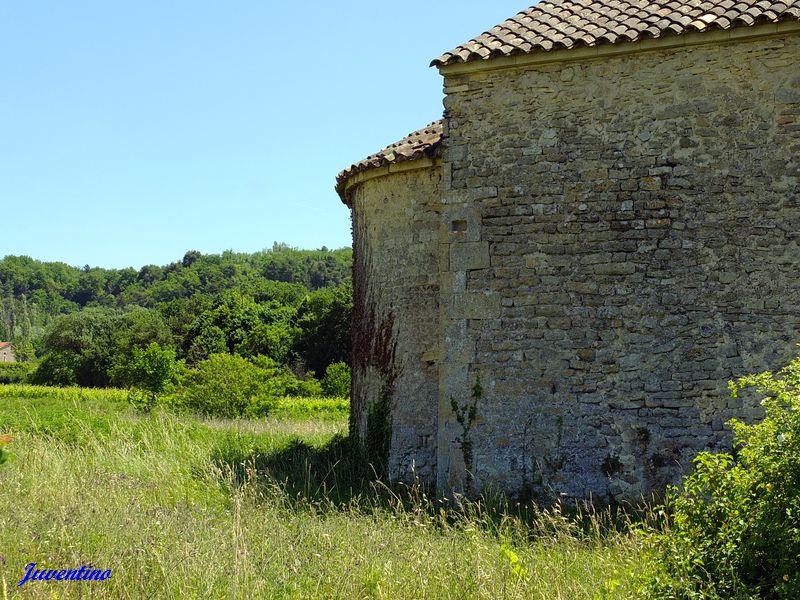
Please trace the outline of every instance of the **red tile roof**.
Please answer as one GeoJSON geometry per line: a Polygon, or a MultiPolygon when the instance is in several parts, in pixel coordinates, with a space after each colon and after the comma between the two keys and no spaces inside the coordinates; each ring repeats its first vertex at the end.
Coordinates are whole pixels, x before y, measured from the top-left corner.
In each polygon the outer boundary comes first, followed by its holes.
{"type": "Polygon", "coordinates": [[[386,147],[349,167],[338,174],[336,180],[336,190],[342,200],[346,202],[344,194],[347,180],[354,175],[371,169],[425,157],[433,158],[438,155],[443,135],[443,120],[438,120],[417,131],[413,132],[401,140],[386,147]]]}
{"type": "Polygon", "coordinates": [[[588,47],[717,29],[724,29],[790,20],[800,20],[800,0],[544,0],[434,60],[431,66],[442,66],[472,61],[562,49],[588,47]]]}

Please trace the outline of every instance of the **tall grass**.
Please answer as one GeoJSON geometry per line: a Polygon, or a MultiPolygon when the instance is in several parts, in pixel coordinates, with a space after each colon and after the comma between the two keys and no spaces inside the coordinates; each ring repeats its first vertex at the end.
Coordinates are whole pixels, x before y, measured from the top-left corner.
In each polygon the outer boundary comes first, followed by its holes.
{"type": "Polygon", "coordinates": [[[579,598],[632,597],[641,556],[638,544],[611,512],[567,516],[558,511],[529,510],[524,516],[484,503],[462,503],[459,508],[427,496],[418,486],[399,491],[346,471],[355,466],[342,436],[347,422],[327,419],[238,421],[210,420],[160,411],[141,416],[126,405],[99,396],[91,401],[45,398],[0,400],[0,432],[13,434],[13,460],[0,468],[0,575],[8,584],[8,597],[59,598],[579,598]],[[50,569],[75,568],[87,562],[114,574],[107,582],[37,581],[16,587],[29,561],[50,569]]]}

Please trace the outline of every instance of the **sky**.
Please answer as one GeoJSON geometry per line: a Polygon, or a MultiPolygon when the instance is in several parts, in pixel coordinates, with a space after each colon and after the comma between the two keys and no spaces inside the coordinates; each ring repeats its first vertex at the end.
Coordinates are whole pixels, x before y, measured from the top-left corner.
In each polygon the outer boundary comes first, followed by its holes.
{"type": "Polygon", "coordinates": [[[254,252],[281,242],[300,248],[336,248],[351,245],[349,212],[334,192],[335,175],[346,167],[442,116],[442,78],[429,61],[527,7],[526,0],[487,0],[291,2],[243,0],[142,0],[134,2],[40,0],[0,1],[0,255],[27,255],[40,260],[114,268],[174,262],[188,250],[254,252]]]}

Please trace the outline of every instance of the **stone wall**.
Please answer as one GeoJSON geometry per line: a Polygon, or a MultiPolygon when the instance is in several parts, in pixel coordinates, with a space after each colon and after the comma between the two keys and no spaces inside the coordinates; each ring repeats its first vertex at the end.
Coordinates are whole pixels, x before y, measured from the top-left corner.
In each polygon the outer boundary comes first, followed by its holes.
{"type": "MultiPolygon", "coordinates": [[[[440,235],[442,361],[439,384],[438,487],[476,493],[494,486],[518,494],[606,498],[635,497],[675,480],[699,449],[724,447],[731,441],[722,424],[731,417],[758,418],[759,408],[752,399],[730,400],[724,382],[733,376],[780,366],[795,353],[800,319],[800,118],[800,35],[501,70],[447,76],[443,211],[440,235]],[[470,391],[479,375],[483,391],[475,398],[470,391]]],[[[385,256],[407,252],[399,230],[380,243],[385,256]]],[[[392,448],[417,449],[420,442],[395,430],[392,448]]],[[[432,337],[406,338],[415,360],[432,337]]],[[[425,216],[412,210],[393,220],[402,228],[425,216]]],[[[438,420],[426,413],[406,416],[415,428],[438,420]]],[[[432,279],[425,282],[427,295],[436,287],[432,279]]]]}
{"type": "Polygon", "coordinates": [[[441,168],[426,159],[400,165],[403,170],[360,182],[351,193],[354,252],[354,343],[352,417],[351,430],[362,442],[370,458],[379,470],[386,469],[391,480],[412,480],[415,475],[430,484],[435,480],[436,458],[438,377],[437,373],[439,273],[437,256],[440,216],[441,168]]]}

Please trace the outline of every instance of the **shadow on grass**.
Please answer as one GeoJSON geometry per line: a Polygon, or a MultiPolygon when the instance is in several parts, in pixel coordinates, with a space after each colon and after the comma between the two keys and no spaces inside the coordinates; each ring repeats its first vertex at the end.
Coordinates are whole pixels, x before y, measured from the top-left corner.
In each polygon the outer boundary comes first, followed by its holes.
{"type": "Polygon", "coordinates": [[[313,506],[325,510],[386,510],[418,515],[427,522],[447,527],[469,524],[499,534],[512,528],[526,537],[557,536],[566,535],[574,539],[593,540],[630,531],[631,525],[651,520],[653,512],[648,509],[585,503],[537,503],[530,500],[514,501],[501,494],[486,493],[475,499],[437,497],[420,483],[409,485],[403,483],[385,484],[346,436],[338,435],[321,447],[311,446],[296,438],[280,449],[263,452],[243,452],[233,447],[227,447],[213,456],[214,463],[229,475],[232,484],[256,483],[261,489],[278,491],[282,500],[294,508],[313,506]]]}
{"type": "Polygon", "coordinates": [[[232,446],[217,449],[212,456],[213,463],[229,475],[235,485],[254,480],[260,485],[278,486],[293,503],[325,503],[338,508],[369,500],[372,505],[379,496],[391,495],[389,488],[378,481],[376,472],[353,445],[347,436],[337,435],[322,447],[312,446],[297,438],[281,448],[269,451],[248,451],[232,446]]]}

